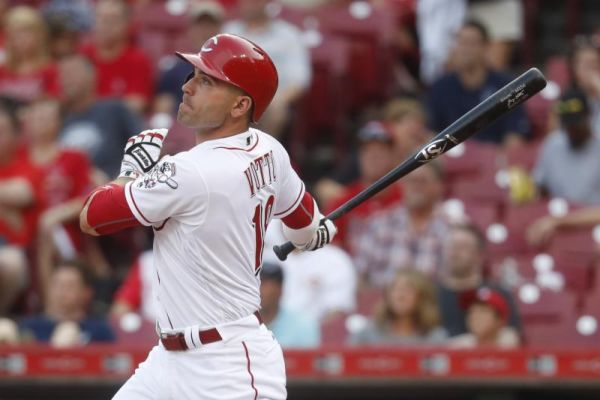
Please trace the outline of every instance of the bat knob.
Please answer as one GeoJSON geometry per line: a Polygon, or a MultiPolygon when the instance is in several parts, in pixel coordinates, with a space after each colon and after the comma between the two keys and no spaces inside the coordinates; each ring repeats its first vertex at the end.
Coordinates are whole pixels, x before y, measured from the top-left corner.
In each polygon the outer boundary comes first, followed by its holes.
{"type": "Polygon", "coordinates": [[[273,249],[276,255],[280,261],[285,261],[287,258],[288,254],[290,254],[295,248],[295,246],[290,242],[288,242],[282,245],[274,245],[273,249]]]}

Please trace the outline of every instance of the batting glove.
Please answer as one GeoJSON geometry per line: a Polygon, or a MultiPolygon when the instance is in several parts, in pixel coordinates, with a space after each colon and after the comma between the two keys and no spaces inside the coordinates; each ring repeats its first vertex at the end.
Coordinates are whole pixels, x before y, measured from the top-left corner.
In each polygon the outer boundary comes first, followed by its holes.
{"type": "Polygon", "coordinates": [[[127,177],[136,178],[151,170],[159,161],[163,143],[168,133],[168,129],[153,129],[146,130],[130,138],[127,142],[124,151],[124,157],[122,161],[119,177],[127,177]]]}
{"type": "Polygon", "coordinates": [[[301,250],[308,251],[313,251],[319,249],[323,247],[327,244],[331,243],[337,232],[337,228],[331,220],[326,218],[322,218],[318,228],[309,242],[301,248],[301,250]]]}

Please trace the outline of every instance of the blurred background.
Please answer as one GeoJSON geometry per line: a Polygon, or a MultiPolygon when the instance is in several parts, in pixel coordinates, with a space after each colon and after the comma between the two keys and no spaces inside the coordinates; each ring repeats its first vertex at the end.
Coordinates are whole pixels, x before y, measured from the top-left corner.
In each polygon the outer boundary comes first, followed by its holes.
{"type": "MultiPolygon", "coordinates": [[[[293,164],[319,202],[321,210],[332,211],[394,167],[448,125],[532,65],[541,69],[548,79],[547,89],[439,159],[422,167],[339,220],[336,243],[317,252],[292,254],[284,264],[268,253],[261,274],[262,314],[285,350],[290,399],[545,399],[600,398],[600,273],[597,269],[600,235],[600,2],[589,0],[220,0],[97,0],[0,1],[0,399],[108,399],[157,342],[150,285],[152,232],[141,228],[98,239],[81,235],[76,218],[89,190],[117,175],[126,139],[146,128],[171,128],[164,152],[175,153],[194,146],[193,134],[174,120],[188,66],[172,56],[174,51],[197,52],[207,38],[222,31],[242,35],[262,46],[273,58],[281,77],[278,93],[258,127],[278,138],[290,153],[293,164]]],[[[269,226],[266,251],[283,240],[277,220],[269,226]]]]}

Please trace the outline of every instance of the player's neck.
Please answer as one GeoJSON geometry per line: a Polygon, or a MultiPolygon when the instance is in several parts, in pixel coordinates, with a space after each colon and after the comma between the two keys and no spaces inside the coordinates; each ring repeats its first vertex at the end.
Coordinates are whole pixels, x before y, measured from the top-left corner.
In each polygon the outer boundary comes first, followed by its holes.
{"type": "Polygon", "coordinates": [[[224,138],[236,135],[248,131],[249,127],[245,121],[240,120],[235,122],[227,123],[217,128],[203,129],[197,129],[195,134],[196,138],[196,144],[200,144],[206,141],[210,140],[214,140],[224,138]]]}

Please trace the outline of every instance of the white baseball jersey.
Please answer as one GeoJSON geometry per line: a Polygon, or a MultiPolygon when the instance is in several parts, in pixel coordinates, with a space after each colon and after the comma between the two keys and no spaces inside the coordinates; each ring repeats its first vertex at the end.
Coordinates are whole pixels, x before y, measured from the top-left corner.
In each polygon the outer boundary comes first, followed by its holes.
{"type": "Polygon", "coordinates": [[[185,152],[161,160],[153,170],[125,186],[126,199],[131,211],[141,224],[154,227],[155,292],[158,322],[163,329],[178,329],[195,325],[208,327],[236,320],[249,315],[260,308],[259,277],[266,228],[271,219],[284,217],[296,209],[304,194],[304,185],[292,168],[287,152],[275,138],[253,128],[246,132],[225,138],[206,141],[185,152]]]}

